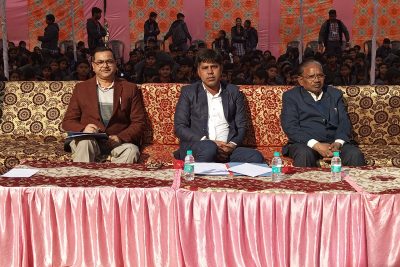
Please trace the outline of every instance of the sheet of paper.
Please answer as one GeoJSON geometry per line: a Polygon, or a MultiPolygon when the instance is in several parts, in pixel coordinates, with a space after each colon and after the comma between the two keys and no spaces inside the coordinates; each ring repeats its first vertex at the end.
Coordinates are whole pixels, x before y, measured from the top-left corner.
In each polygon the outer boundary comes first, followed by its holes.
{"type": "Polygon", "coordinates": [[[196,162],[194,165],[194,170],[195,174],[212,175],[228,175],[229,173],[225,164],[221,163],[210,163],[196,162]]]}
{"type": "Polygon", "coordinates": [[[40,170],[36,169],[27,169],[16,168],[12,169],[6,173],[2,175],[2,177],[15,178],[28,178],[32,176],[38,172],[40,170]]]}
{"type": "Polygon", "coordinates": [[[259,166],[254,164],[247,163],[243,163],[245,164],[242,164],[235,166],[229,168],[230,171],[242,174],[248,176],[255,177],[272,171],[272,169],[268,167],[259,166]]]}

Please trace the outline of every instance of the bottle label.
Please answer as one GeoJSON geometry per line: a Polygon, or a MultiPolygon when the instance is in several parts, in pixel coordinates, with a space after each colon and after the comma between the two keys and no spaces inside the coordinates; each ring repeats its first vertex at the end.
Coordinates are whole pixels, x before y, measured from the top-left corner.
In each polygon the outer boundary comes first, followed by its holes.
{"type": "Polygon", "coordinates": [[[341,165],[332,165],[331,168],[331,172],[332,172],[336,173],[341,172],[341,165]]]}
{"type": "Polygon", "coordinates": [[[281,166],[272,166],[272,173],[281,173],[281,166]]]}
{"type": "Polygon", "coordinates": [[[194,164],[185,164],[184,167],[184,172],[189,173],[194,173],[194,164]]]}

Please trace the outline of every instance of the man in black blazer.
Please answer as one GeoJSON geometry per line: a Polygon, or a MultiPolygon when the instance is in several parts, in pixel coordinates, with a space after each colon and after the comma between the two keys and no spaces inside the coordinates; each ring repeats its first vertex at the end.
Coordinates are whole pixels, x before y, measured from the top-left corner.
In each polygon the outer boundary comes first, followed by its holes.
{"type": "Polygon", "coordinates": [[[355,146],[351,138],[351,123],[344,105],[341,91],[331,86],[324,86],[324,75],[321,64],[317,61],[311,60],[302,63],[299,67],[299,76],[298,81],[300,85],[288,91],[283,94],[283,105],[281,115],[281,125],[289,140],[288,144],[283,147],[282,153],[294,159],[294,166],[307,167],[317,167],[317,159],[332,157],[334,151],[339,151],[343,165],[352,166],[361,166],[365,165],[365,160],[363,155],[357,146],[355,146]]]}
{"type": "Polygon", "coordinates": [[[176,108],[174,120],[174,126],[175,132],[180,141],[180,149],[175,153],[175,157],[179,159],[184,159],[187,150],[192,150],[195,160],[199,162],[242,162],[263,163],[264,159],[261,153],[256,150],[240,146],[245,136],[247,122],[244,104],[244,96],[239,90],[237,86],[221,83],[222,65],[222,56],[216,51],[209,49],[199,51],[196,60],[197,71],[201,81],[183,87],[176,108]]]}

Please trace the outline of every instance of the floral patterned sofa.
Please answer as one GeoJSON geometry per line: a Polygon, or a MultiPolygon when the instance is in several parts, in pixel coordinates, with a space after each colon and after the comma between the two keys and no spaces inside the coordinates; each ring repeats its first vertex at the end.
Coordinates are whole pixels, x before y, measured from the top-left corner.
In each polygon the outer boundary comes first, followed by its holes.
{"type": "MultiPolygon", "coordinates": [[[[0,172],[12,167],[24,159],[31,160],[41,160],[60,161],[71,160],[69,153],[64,152],[63,145],[65,134],[60,127],[62,119],[76,82],[7,82],[0,85],[0,172]]],[[[356,140],[365,154],[369,164],[379,166],[400,166],[400,86],[354,86],[341,88],[344,92],[356,140]]],[[[182,85],[178,84],[143,84],[141,88],[147,116],[147,124],[144,140],[144,145],[141,157],[141,162],[170,164],[173,160],[172,152],[178,148],[178,141],[173,132],[173,118],[175,107],[182,85]]],[[[269,160],[275,150],[280,150],[287,140],[281,128],[279,119],[282,93],[291,88],[275,86],[240,86],[246,97],[250,122],[245,142],[246,146],[257,147],[269,160]]],[[[288,165],[290,160],[286,159],[288,165]]]]}

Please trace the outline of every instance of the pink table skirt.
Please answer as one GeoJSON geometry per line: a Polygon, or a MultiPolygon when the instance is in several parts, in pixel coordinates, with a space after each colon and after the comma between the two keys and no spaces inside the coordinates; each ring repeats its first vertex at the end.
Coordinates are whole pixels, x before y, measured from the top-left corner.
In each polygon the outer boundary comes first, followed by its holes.
{"type": "Polygon", "coordinates": [[[345,194],[276,194],[229,192],[194,192],[181,189],[176,191],[169,188],[118,188],[102,187],[92,188],[20,187],[0,187],[0,266],[215,266],[400,266],[400,195],[373,195],[353,193],[345,194]]]}

